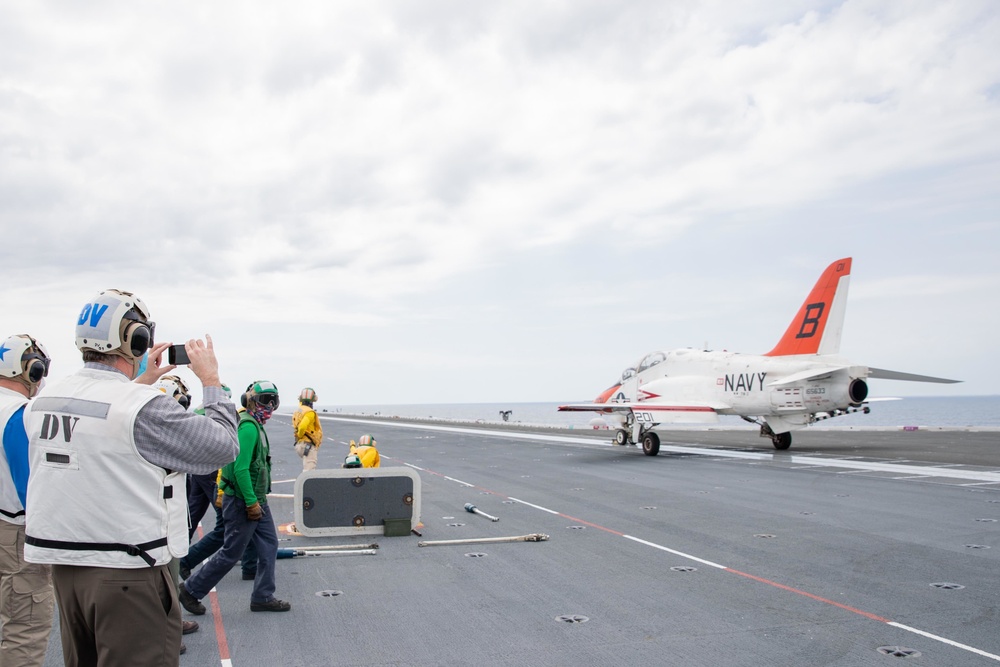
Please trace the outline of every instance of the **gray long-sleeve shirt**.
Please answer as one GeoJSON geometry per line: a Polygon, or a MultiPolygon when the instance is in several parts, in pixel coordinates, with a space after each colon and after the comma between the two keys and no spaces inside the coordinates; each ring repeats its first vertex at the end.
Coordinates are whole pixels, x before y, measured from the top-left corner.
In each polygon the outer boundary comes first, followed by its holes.
{"type": "MultiPolygon", "coordinates": [[[[233,461],[239,453],[239,445],[236,433],[238,418],[235,407],[226,397],[221,387],[208,386],[203,388],[205,416],[186,411],[175,399],[164,394],[155,397],[140,409],[135,421],[134,436],[138,452],[148,462],[169,470],[199,474],[210,473],[233,461]]],[[[88,369],[110,372],[121,372],[103,364],[91,362],[84,365],[88,369]]]]}

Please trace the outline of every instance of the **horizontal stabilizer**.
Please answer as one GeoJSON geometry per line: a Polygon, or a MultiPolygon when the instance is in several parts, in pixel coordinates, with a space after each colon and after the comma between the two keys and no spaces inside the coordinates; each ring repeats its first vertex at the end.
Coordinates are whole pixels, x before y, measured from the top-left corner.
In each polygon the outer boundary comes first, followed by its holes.
{"type": "Polygon", "coordinates": [[[875,368],[869,368],[869,377],[871,378],[932,383],[945,383],[950,384],[963,382],[960,380],[948,379],[900,372],[875,368]]]}

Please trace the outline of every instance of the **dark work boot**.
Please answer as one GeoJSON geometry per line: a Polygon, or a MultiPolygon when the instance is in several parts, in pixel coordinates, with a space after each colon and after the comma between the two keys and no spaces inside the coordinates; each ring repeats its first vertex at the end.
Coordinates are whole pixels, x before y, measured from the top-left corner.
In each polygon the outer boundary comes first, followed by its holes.
{"type": "Polygon", "coordinates": [[[260,603],[251,602],[251,612],[266,611],[271,611],[280,612],[289,611],[291,607],[290,603],[273,598],[269,601],[260,603]]]}
{"type": "Polygon", "coordinates": [[[181,584],[178,588],[178,598],[183,607],[190,613],[197,615],[203,615],[207,612],[205,606],[192,596],[187,590],[185,585],[181,584]]]}

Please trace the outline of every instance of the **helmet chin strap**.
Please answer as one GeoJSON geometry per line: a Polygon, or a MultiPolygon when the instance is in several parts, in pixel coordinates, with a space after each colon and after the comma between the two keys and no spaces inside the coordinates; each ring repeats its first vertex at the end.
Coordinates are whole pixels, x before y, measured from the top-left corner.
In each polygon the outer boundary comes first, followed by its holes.
{"type": "Polygon", "coordinates": [[[13,378],[9,378],[9,379],[19,383],[24,386],[28,394],[28,398],[33,398],[44,385],[44,377],[39,383],[33,383],[22,374],[13,378]]]}

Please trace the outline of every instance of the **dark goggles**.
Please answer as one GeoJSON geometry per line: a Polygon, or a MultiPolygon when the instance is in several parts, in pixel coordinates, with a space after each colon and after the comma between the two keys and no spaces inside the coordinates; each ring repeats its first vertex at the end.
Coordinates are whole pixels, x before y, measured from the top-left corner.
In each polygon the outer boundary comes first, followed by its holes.
{"type": "Polygon", "coordinates": [[[279,397],[277,393],[263,393],[259,394],[255,394],[253,398],[254,402],[263,407],[269,408],[273,410],[279,406],[279,397]]]}

